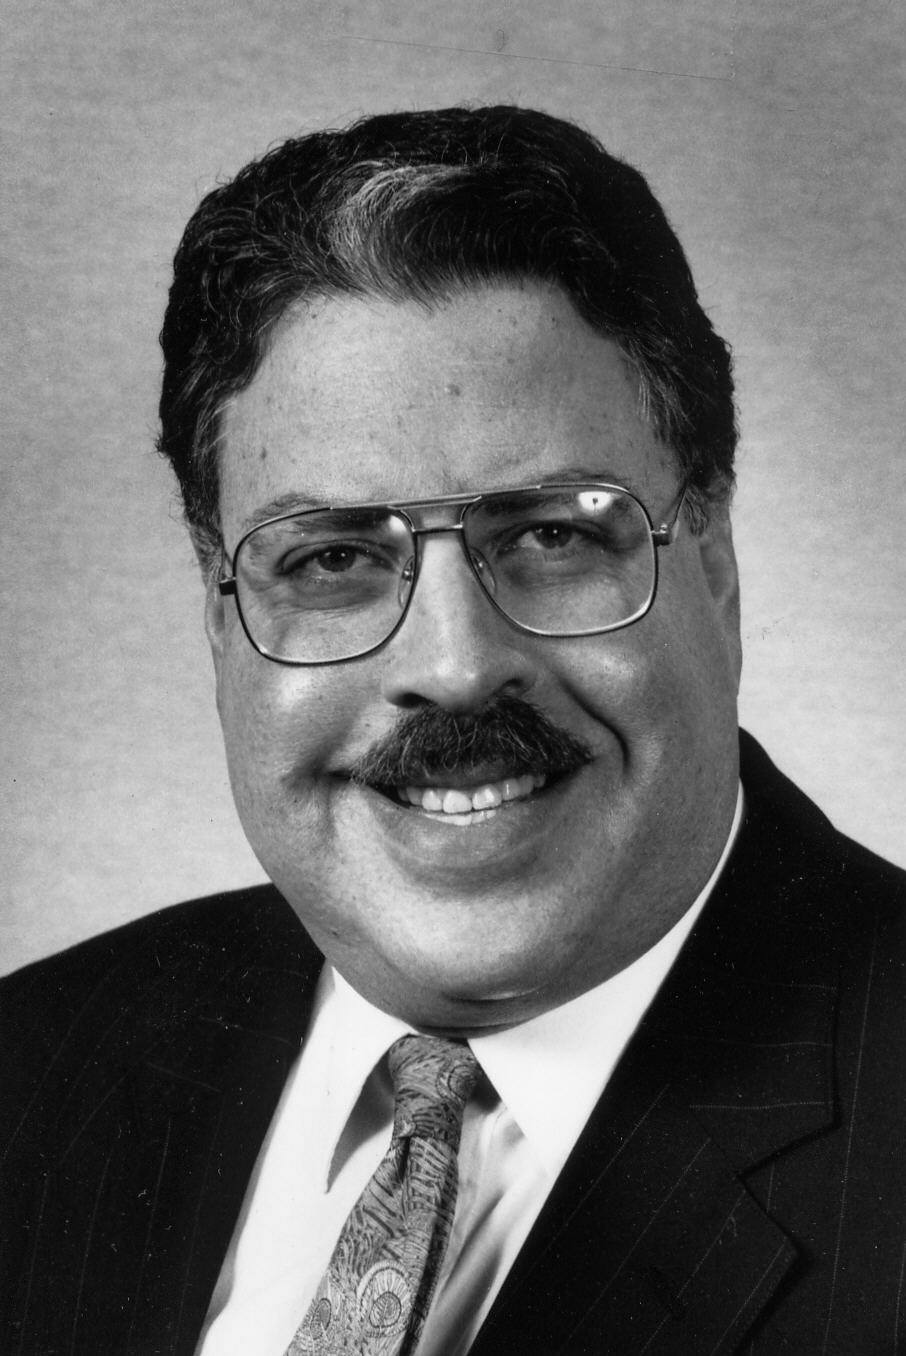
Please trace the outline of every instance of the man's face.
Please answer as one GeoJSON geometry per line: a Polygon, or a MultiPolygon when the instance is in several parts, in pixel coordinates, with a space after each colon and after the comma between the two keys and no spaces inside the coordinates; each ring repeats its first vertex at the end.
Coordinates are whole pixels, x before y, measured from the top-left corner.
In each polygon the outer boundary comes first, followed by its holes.
{"type": "MultiPolygon", "coordinates": [[[[330,960],[366,998],[423,1026],[475,1030],[521,1021],[599,983],[647,949],[682,915],[710,874],[728,833],[736,795],[737,612],[734,564],[726,519],[719,513],[711,531],[695,538],[683,523],[675,544],[659,551],[659,592],[648,616],[621,631],[583,638],[545,638],[519,632],[495,611],[471,575],[455,533],[424,537],[421,572],[403,625],[381,649],[357,660],[311,668],[280,665],[257,654],[242,631],[234,602],[209,589],[208,625],[232,784],[242,823],[262,864],[330,960]],[[526,702],[591,751],[590,763],[486,816],[434,814],[349,778],[350,767],[415,712],[479,713],[500,696],[526,702]]],[[[343,297],[318,301],[284,316],[253,382],[227,405],[222,418],[221,507],[227,552],[278,497],[298,496],[300,508],[314,503],[396,501],[525,486],[547,479],[602,479],[633,490],[659,524],[678,493],[678,477],[671,455],[640,416],[637,388],[615,345],[592,331],[558,290],[527,284],[471,289],[436,307],[343,297]]],[[[469,775],[437,774],[428,784],[461,790],[469,775]]],[[[493,767],[496,783],[512,770],[493,767]]]]}

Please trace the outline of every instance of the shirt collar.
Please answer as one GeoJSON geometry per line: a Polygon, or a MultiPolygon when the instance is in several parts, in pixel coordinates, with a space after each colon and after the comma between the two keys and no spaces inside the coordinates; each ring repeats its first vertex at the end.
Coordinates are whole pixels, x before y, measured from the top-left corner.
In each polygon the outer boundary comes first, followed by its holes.
{"type": "MultiPolygon", "coordinates": [[[[637,960],[601,984],[570,1001],[514,1027],[471,1039],[469,1044],[501,1100],[529,1142],[541,1166],[552,1179],[557,1176],[632,1035],[673,964],[723,870],[738,833],[744,811],[740,785],[732,826],[721,856],[700,894],[671,930],[637,960]]],[[[326,1182],[340,1138],[372,1072],[397,1038],[416,1029],[373,1006],[330,967],[324,967],[313,1021],[328,1019],[330,1027],[325,1085],[329,1152],[323,1175],[326,1182]]]]}
{"type": "Polygon", "coordinates": [[[372,1073],[396,1039],[414,1029],[401,1020],[375,1007],[358,993],[332,966],[325,965],[320,979],[309,1036],[313,1035],[317,1022],[327,1025],[326,1064],[322,1071],[322,1082],[326,1132],[324,1138],[327,1159],[323,1165],[323,1179],[326,1185],[330,1181],[335,1155],[344,1130],[372,1073]]]}

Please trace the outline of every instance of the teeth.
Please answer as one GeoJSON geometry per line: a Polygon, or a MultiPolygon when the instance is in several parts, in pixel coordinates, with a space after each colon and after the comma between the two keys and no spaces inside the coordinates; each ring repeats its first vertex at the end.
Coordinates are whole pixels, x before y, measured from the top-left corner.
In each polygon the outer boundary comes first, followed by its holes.
{"type": "Polygon", "coordinates": [[[474,789],[408,786],[399,790],[400,799],[429,812],[440,812],[446,815],[461,815],[495,809],[504,802],[523,798],[544,785],[547,778],[540,774],[522,776],[480,785],[474,789]]]}

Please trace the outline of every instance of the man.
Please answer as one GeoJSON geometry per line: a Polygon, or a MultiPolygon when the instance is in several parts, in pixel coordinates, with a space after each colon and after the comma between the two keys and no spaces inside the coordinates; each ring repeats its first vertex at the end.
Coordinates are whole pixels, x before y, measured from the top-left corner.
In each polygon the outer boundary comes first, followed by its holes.
{"type": "Polygon", "coordinates": [[[737,728],[738,591],[728,515],[735,433],[729,354],[700,308],[681,248],[641,177],[572,125],[525,109],[485,108],[378,117],[281,146],[204,200],[180,245],[165,326],[161,448],[176,468],[207,588],[206,617],[234,794],[244,827],[273,885],[169,909],[26,970],[6,983],[13,1072],[5,1134],[5,1346],[13,1352],[336,1352],[500,1353],[895,1352],[906,1339],[902,1044],[904,1021],[902,875],[842,838],[737,728]],[[441,1069],[411,1117],[407,1068],[441,1069]]]}

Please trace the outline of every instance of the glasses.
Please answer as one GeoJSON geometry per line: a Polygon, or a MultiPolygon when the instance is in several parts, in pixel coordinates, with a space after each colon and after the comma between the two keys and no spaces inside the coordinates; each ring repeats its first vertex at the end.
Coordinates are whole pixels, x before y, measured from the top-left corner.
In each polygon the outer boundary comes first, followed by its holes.
{"type": "Polygon", "coordinates": [[[653,604],[657,585],[657,548],[673,543],[686,490],[682,488],[668,521],[655,529],[644,505],[626,489],[611,484],[570,482],[471,495],[455,495],[419,501],[316,508],[272,518],[254,527],[240,539],[232,558],[232,574],[219,580],[220,594],[235,596],[240,619],[251,645],[267,659],[294,666],[339,663],[369,654],[387,642],[403,623],[419,576],[422,538],[439,533],[457,533],[468,568],[492,606],[520,631],[544,637],[580,637],[615,631],[642,619],[653,604]]]}

